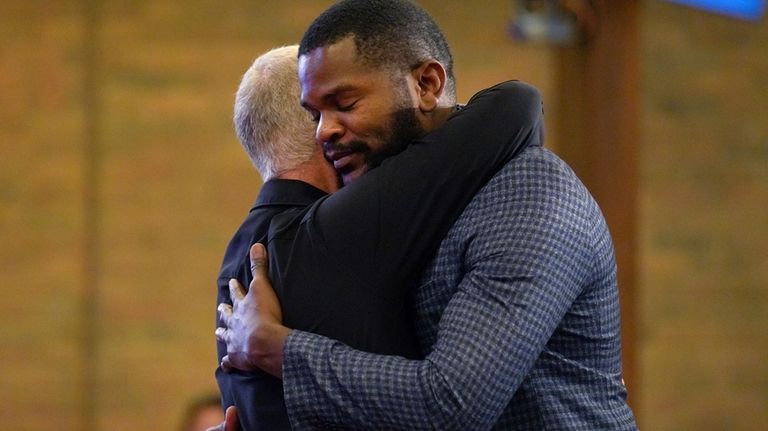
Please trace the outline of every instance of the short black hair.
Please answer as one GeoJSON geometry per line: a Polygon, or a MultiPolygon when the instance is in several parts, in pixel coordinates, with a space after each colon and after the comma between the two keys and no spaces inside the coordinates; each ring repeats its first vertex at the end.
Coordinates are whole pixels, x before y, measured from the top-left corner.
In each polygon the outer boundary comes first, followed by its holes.
{"type": "Polygon", "coordinates": [[[411,70],[429,59],[435,59],[443,65],[447,73],[446,95],[455,99],[455,82],[453,74],[453,60],[447,40],[434,20],[424,9],[408,0],[342,0],[333,5],[315,19],[304,34],[299,47],[299,56],[309,53],[318,48],[331,45],[350,36],[354,37],[359,58],[368,65],[375,67],[392,68],[399,70],[411,70]]]}

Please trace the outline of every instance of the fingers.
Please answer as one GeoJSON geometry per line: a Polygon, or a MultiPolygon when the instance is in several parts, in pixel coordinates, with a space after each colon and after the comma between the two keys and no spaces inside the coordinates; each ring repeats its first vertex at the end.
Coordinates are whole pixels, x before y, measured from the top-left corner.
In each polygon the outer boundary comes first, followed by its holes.
{"type": "Polygon", "coordinates": [[[225,428],[225,422],[222,422],[222,423],[216,426],[210,427],[205,430],[206,431],[227,431],[227,428],[225,428]]]}
{"type": "Polygon", "coordinates": [[[225,416],[224,431],[237,431],[239,428],[239,420],[237,415],[236,406],[231,406],[226,409],[225,416]]]}
{"type": "Polygon", "coordinates": [[[232,371],[234,368],[232,364],[228,355],[225,355],[222,359],[221,364],[220,364],[223,371],[228,372],[232,371]]]}
{"type": "Polygon", "coordinates": [[[205,430],[207,431],[239,431],[239,421],[236,410],[236,406],[230,406],[226,409],[224,422],[216,426],[210,427],[205,430]]]}
{"type": "Polygon", "coordinates": [[[233,304],[235,307],[237,302],[242,300],[246,294],[245,290],[242,286],[237,279],[233,278],[229,280],[229,284],[230,296],[233,304]]]}
{"type": "Polygon", "coordinates": [[[251,270],[254,278],[262,277],[267,278],[268,274],[268,262],[266,250],[262,244],[256,243],[251,247],[250,252],[251,270]]]}
{"type": "Polygon", "coordinates": [[[217,309],[218,313],[219,311],[220,321],[224,322],[227,318],[233,314],[233,308],[231,305],[224,303],[220,303],[217,309]]]}
{"type": "Polygon", "coordinates": [[[218,341],[225,343],[227,342],[227,328],[231,327],[231,322],[233,314],[233,307],[228,304],[223,303],[218,306],[217,310],[219,314],[219,319],[221,326],[216,329],[215,334],[218,341]]]}
{"type": "Polygon", "coordinates": [[[227,344],[229,340],[229,332],[226,328],[222,327],[218,327],[215,331],[215,334],[217,341],[227,344]]]}

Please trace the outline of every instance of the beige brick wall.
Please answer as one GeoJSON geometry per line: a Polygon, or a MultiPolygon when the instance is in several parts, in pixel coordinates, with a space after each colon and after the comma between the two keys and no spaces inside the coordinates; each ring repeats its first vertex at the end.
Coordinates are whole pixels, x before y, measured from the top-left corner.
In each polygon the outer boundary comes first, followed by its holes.
{"type": "Polygon", "coordinates": [[[71,57],[81,43],[81,32],[73,31],[81,22],[68,5],[57,7],[3,2],[0,6],[0,266],[0,289],[0,422],[3,428],[38,430],[55,428],[53,424],[62,424],[61,429],[72,429],[77,420],[81,366],[80,331],[81,325],[79,293],[81,288],[81,257],[83,208],[82,173],[78,167],[82,160],[83,111],[79,105],[82,65],[71,57]]]}
{"type": "Polygon", "coordinates": [[[639,305],[642,315],[640,346],[641,400],[639,412],[646,430],[768,430],[768,245],[768,21],[748,23],[649,0],[646,5],[644,35],[645,78],[642,162],[639,305]]]}

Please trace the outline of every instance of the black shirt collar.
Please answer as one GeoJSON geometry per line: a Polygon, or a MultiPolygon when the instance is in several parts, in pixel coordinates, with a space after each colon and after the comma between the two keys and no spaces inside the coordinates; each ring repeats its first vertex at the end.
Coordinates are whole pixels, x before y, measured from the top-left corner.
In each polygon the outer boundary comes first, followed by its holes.
{"type": "Polygon", "coordinates": [[[310,204],[327,194],[327,193],[305,182],[297,180],[275,179],[271,179],[262,185],[261,189],[254,205],[253,209],[263,206],[274,205],[284,205],[301,206],[310,204]]]}

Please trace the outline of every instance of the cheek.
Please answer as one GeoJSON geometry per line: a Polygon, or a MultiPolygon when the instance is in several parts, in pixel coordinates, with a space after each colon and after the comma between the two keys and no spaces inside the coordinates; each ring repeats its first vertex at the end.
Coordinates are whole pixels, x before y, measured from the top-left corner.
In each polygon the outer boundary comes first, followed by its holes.
{"type": "Polygon", "coordinates": [[[387,136],[387,132],[389,124],[389,118],[385,113],[389,111],[374,112],[366,111],[364,112],[358,112],[356,116],[351,116],[349,120],[349,128],[353,133],[362,138],[377,140],[379,140],[387,136]]]}
{"type": "Polygon", "coordinates": [[[347,114],[343,120],[346,127],[347,131],[357,138],[366,138],[371,136],[373,130],[377,129],[377,126],[370,116],[355,112],[347,114]]]}

